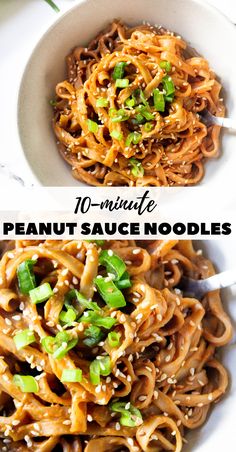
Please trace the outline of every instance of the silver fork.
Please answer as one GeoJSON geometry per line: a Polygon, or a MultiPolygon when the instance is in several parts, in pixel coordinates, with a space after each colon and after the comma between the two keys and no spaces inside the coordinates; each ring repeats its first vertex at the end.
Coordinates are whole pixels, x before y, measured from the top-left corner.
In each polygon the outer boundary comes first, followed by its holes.
{"type": "Polygon", "coordinates": [[[207,126],[213,125],[217,125],[231,130],[236,131],[236,120],[230,118],[218,117],[211,114],[209,110],[205,109],[199,113],[199,115],[203,123],[207,126]]]}
{"type": "Polygon", "coordinates": [[[201,280],[196,280],[184,276],[182,277],[178,286],[183,292],[185,296],[190,296],[199,299],[203,298],[207,293],[217,289],[224,288],[236,284],[236,268],[229,270],[214,275],[208,278],[201,280]]]}

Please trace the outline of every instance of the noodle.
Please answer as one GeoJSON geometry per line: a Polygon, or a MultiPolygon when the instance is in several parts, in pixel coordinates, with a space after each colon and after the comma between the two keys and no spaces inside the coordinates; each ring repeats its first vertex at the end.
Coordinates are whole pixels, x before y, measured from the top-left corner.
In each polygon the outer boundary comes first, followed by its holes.
{"type": "MultiPolygon", "coordinates": [[[[213,264],[193,248],[191,241],[109,241],[102,243],[83,241],[47,241],[19,241],[6,243],[0,266],[0,394],[1,402],[0,425],[1,436],[0,443],[2,451],[22,452],[30,449],[36,452],[47,452],[59,450],[66,452],[109,452],[117,450],[127,450],[131,452],[181,451],[185,433],[202,425],[212,404],[218,401],[228,387],[228,378],[226,370],[216,357],[215,350],[231,340],[232,330],[230,321],[222,306],[218,289],[208,294],[202,301],[185,297],[177,287],[182,274],[198,279],[214,274],[213,264]],[[125,306],[118,308],[110,305],[101,294],[97,280],[109,285],[121,280],[107,269],[101,258],[104,253],[112,267],[111,257],[115,259],[117,272],[122,270],[129,284],[123,289],[117,289],[119,301],[125,297],[125,306]],[[51,285],[52,293],[45,298],[33,303],[32,292],[23,294],[22,267],[28,262],[31,266],[31,276],[26,282],[31,284],[35,277],[36,289],[51,285]],[[104,321],[112,321],[114,326],[97,328],[102,337],[92,345],[85,342],[89,330],[96,320],[85,321],[91,313],[104,321]],[[73,348],[65,350],[69,343],[67,339],[61,345],[64,355],[53,355],[47,340],[53,341],[58,333],[69,336],[75,342],[73,348]],[[75,312],[79,315],[70,322],[63,320],[61,316],[69,291],[76,292],[81,294],[77,305],[70,304],[67,313],[75,312]],[[37,388],[26,393],[16,382],[15,374],[32,378],[37,388]],[[95,384],[92,379],[91,362],[104,363],[106,358],[109,369],[100,364],[101,380],[95,384]],[[34,338],[21,346],[17,345],[16,335],[27,330],[34,338]],[[80,371],[82,376],[79,380],[63,380],[64,370],[80,371]],[[109,338],[111,332],[116,343],[112,345],[109,338]],[[87,308],[82,309],[85,299],[87,308]]],[[[109,287],[106,294],[110,297],[112,292],[109,287]]]]}
{"type": "Polygon", "coordinates": [[[206,126],[202,121],[200,114],[206,107],[213,115],[224,116],[224,105],[219,96],[221,87],[207,61],[199,56],[191,56],[186,44],[181,38],[166,30],[146,25],[130,28],[114,20],[109,28],[92,41],[87,48],[76,47],[67,58],[68,79],[57,84],[53,126],[61,155],[72,168],[72,175],[77,179],[93,186],[122,186],[156,186],[193,185],[199,182],[204,174],[204,160],[218,156],[220,126],[206,126]]]}

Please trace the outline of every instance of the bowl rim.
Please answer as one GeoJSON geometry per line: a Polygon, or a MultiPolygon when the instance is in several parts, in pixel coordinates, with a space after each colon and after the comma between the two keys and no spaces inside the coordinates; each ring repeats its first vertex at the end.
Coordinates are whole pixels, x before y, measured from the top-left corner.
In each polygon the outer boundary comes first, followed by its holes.
{"type": "MultiPolygon", "coordinates": [[[[94,3],[95,0],[81,0],[78,4],[74,5],[57,18],[46,30],[31,50],[30,55],[24,68],[23,72],[20,77],[17,97],[16,114],[16,121],[18,137],[20,145],[20,151],[30,172],[31,176],[33,176],[35,181],[40,185],[38,186],[46,187],[47,185],[42,182],[42,180],[35,169],[31,164],[26,151],[23,144],[23,140],[21,134],[21,108],[24,80],[30,66],[32,60],[37,50],[41,45],[43,41],[68,15],[73,14],[74,11],[80,8],[89,3],[94,3]]],[[[207,10],[211,14],[224,21],[227,26],[231,28],[231,29],[235,35],[235,42],[236,40],[236,27],[234,23],[227,17],[225,13],[221,12],[216,6],[209,3],[208,0],[182,0],[180,1],[189,5],[190,3],[201,6],[207,10]]],[[[75,180],[75,185],[71,185],[71,187],[79,188],[78,181],[75,180]]],[[[88,184],[82,183],[81,186],[89,186],[88,184]]],[[[157,0],[151,0],[154,2],[157,0]]],[[[100,0],[96,0],[97,2],[100,0]]]]}

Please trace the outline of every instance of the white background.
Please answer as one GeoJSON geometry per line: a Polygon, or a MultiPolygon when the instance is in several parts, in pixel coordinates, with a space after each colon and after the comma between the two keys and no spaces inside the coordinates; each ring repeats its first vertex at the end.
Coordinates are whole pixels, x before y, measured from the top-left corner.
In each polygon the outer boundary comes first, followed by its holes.
{"type": "MultiPolygon", "coordinates": [[[[21,78],[24,68],[31,53],[34,47],[42,35],[63,13],[76,4],[80,3],[80,0],[55,0],[61,11],[59,14],[54,12],[43,0],[0,0],[0,58],[1,63],[0,78],[1,93],[0,134],[1,138],[0,145],[0,186],[5,187],[11,184],[13,188],[16,183],[13,178],[9,178],[9,171],[17,175],[23,179],[28,186],[35,182],[34,177],[29,169],[22,152],[18,137],[16,121],[16,111],[18,91],[21,78]],[[7,167],[8,171],[2,170],[2,165],[7,167]]],[[[236,0],[208,0],[208,2],[223,12],[232,22],[236,24],[236,0]]]]}

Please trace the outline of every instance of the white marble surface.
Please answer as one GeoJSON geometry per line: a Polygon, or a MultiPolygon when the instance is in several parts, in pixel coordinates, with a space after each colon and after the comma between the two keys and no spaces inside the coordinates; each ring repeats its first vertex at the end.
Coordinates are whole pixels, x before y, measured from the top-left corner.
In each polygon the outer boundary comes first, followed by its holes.
{"type": "MultiPolygon", "coordinates": [[[[76,4],[80,3],[81,0],[55,0],[61,11],[58,15],[42,0],[0,0],[0,48],[1,68],[0,75],[1,97],[1,109],[0,132],[1,136],[0,153],[0,187],[13,186],[24,180],[26,185],[37,184],[25,160],[18,137],[16,115],[18,90],[23,70],[32,51],[37,42],[50,25],[62,14],[67,10],[76,4]],[[11,176],[16,175],[18,179],[11,176]]],[[[234,23],[236,23],[236,0],[209,0],[207,1],[220,10],[234,23]]]]}

